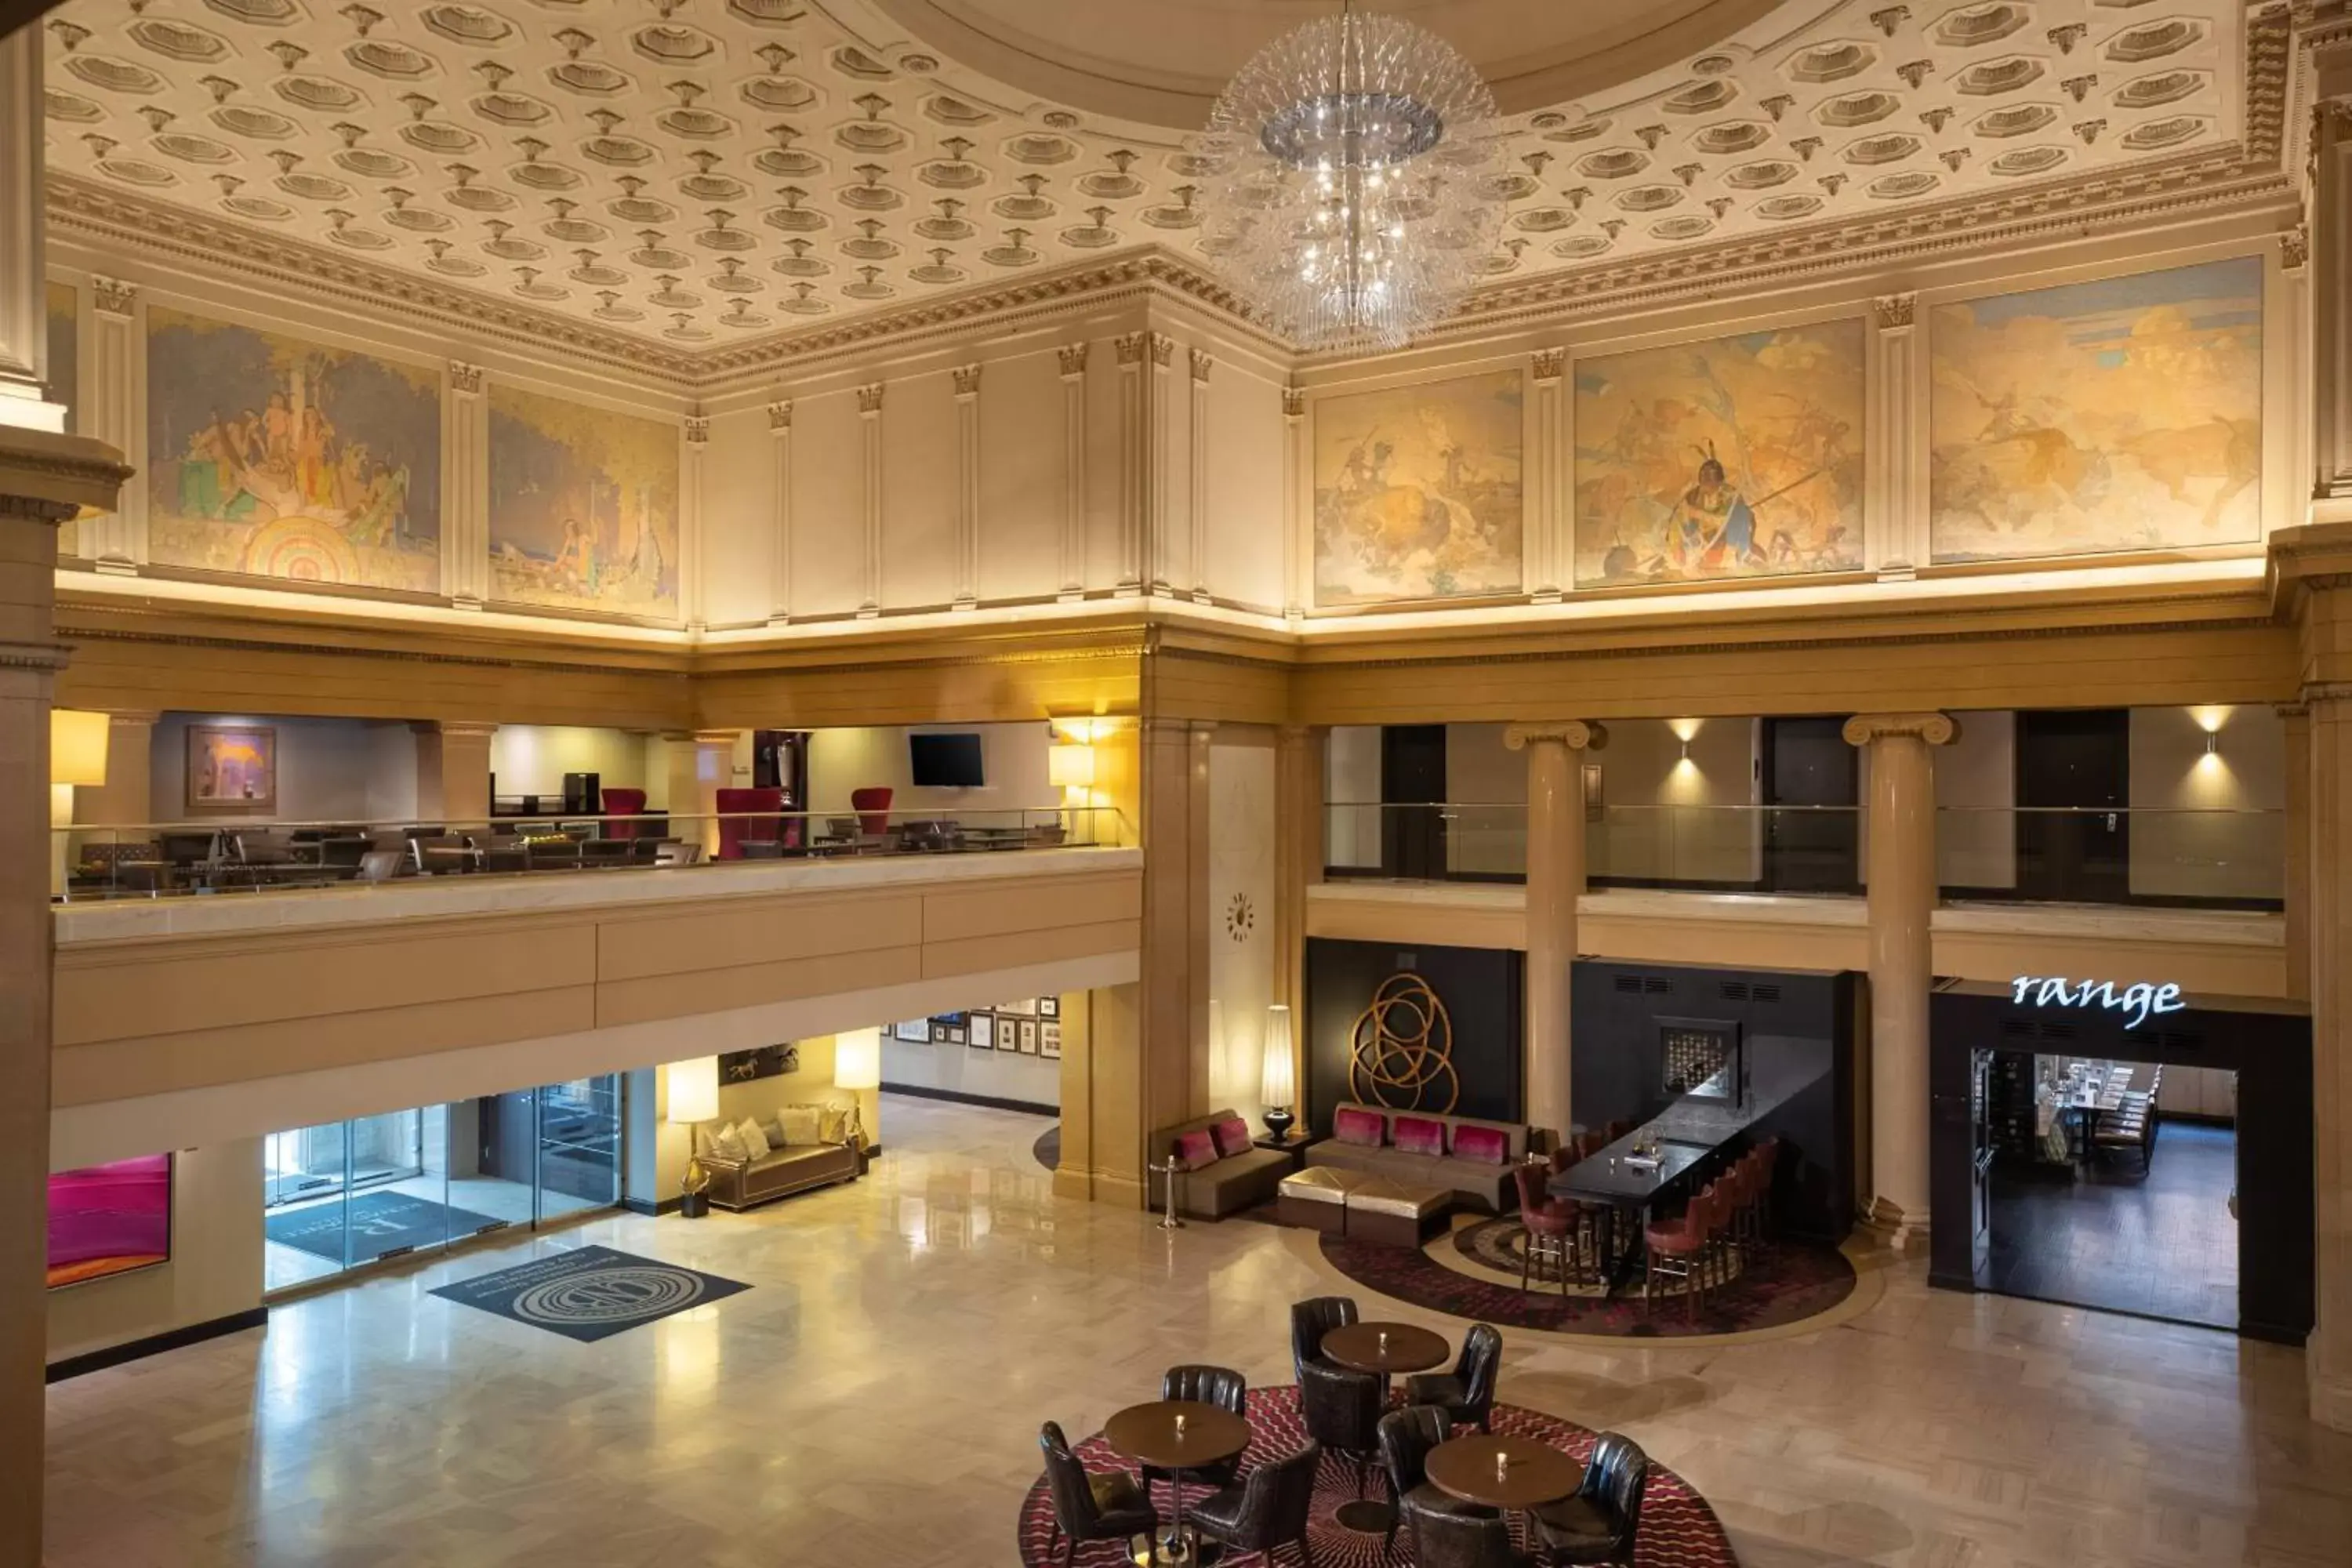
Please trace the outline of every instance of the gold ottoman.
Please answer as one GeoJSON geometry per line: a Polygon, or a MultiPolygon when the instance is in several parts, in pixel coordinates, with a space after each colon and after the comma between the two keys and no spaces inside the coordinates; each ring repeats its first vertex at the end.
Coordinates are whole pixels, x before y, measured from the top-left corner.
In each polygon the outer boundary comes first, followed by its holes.
{"type": "Polygon", "coordinates": [[[1350,1194],[1375,1180],[1365,1173],[1338,1167],[1310,1166],[1283,1177],[1277,1188],[1277,1217],[1283,1224],[1313,1229],[1328,1234],[1342,1234],[1346,1227],[1346,1206],[1350,1194]]]}
{"type": "Polygon", "coordinates": [[[1345,1235],[1350,1239],[1417,1247],[1442,1226],[1454,1195],[1450,1190],[1372,1178],[1360,1183],[1346,1196],[1345,1235]]]}

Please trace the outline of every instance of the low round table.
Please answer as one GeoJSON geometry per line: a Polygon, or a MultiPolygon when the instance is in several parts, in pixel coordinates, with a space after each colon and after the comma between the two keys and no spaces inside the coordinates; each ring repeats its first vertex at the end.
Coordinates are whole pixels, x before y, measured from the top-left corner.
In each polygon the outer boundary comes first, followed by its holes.
{"type": "MultiPolygon", "coordinates": [[[[1444,1364],[1451,1353],[1445,1339],[1432,1331],[1403,1322],[1361,1321],[1328,1331],[1318,1344],[1320,1354],[1346,1370],[1380,1375],[1382,1380],[1382,1404],[1386,1405],[1390,1375],[1424,1371],[1444,1364]]],[[[1363,1533],[1384,1533],[1398,1506],[1396,1502],[1368,1500],[1343,1503],[1335,1512],[1337,1522],[1363,1533]]]]}
{"type": "Polygon", "coordinates": [[[1242,1454],[1252,1438],[1248,1422],[1217,1405],[1193,1401],[1157,1401],[1123,1409],[1107,1420],[1102,1437],[1120,1455],[1141,1465],[1169,1471],[1175,1500],[1175,1521],[1133,1555],[1140,1565],[1206,1563],[1184,1522],[1182,1470],[1221,1462],[1242,1454]]]}
{"type": "Polygon", "coordinates": [[[1447,1440],[1428,1452],[1425,1472],[1429,1481],[1452,1497],[1509,1512],[1524,1510],[1572,1495],[1581,1484],[1585,1468],[1569,1453],[1528,1438],[1505,1435],[1474,1434],[1447,1440]],[[1497,1457],[1507,1462],[1498,1471],[1497,1457]]]}

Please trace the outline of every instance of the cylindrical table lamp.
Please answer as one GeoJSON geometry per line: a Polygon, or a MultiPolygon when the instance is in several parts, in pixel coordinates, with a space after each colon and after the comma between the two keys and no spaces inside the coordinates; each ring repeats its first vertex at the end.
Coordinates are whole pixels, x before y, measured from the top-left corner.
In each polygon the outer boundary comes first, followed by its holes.
{"type": "Polygon", "coordinates": [[[1293,1060],[1293,1032],[1291,1009],[1285,1004],[1275,1004],[1268,1006],[1263,1049],[1261,1099],[1266,1108],[1263,1117],[1270,1136],[1276,1142],[1287,1141],[1295,1121],[1291,1109],[1296,1097],[1296,1077],[1293,1060]]]}

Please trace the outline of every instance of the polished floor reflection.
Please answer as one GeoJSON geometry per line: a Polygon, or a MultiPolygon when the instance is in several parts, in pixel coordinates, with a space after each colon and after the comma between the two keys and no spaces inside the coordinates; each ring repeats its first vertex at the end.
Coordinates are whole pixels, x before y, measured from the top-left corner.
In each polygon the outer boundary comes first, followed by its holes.
{"type": "MultiPolygon", "coordinates": [[[[1243,1221],[1161,1233],[1139,1215],[1057,1200],[1030,1153],[1037,1119],[889,1097],[882,1113],[888,1151],[865,1181],[703,1223],[621,1215],[421,1263],[280,1308],[268,1328],[61,1384],[50,1390],[49,1568],[195,1568],[214,1564],[706,1564],[712,1568],[906,1568],[1012,1563],[1014,1512],[1037,1470],[1034,1430],[1048,1416],[1080,1433],[1150,1392],[1169,1363],[1217,1360],[1265,1382],[1289,1379],[1284,1311],[1300,1295],[1351,1290],[1296,1233],[1243,1221]],[[431,1288],[593,1242],[746,1281],[742,1295],[586,1346],[430,1298],[431,1288]]],[[[1865,1561],[1948,1568],[2220,1563],[2340,1568],[2352,1530],[2352,1440],[2304,1420],[2299,1354],[2214,1333],[2015,1300],[1927,1292],[1918,1264],[1894,1265],[1878,1302],[1845,1324],[1789,1340],[1685,1348],[1506,1334],[1505,1397],[1589,1426],[1622,1427],[1715,1502],[1748,1568],[1865,1561]]],[[[1459,1322],[1392,1304],[1382,1312],[1459,1336],[1459,1322]]]]}

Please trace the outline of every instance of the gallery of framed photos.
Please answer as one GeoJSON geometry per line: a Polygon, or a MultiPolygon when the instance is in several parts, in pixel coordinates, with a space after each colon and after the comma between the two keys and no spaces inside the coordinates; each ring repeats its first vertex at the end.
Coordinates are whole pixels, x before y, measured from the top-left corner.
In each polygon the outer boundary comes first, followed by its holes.
{"type": "Polygon", "coordinates": [[[1063,1019],[1060,997],[1045,996],[897,1023],[884,1031],[882,1089],[919,1096],[1048,1114],[1058,1114],[1063,1019]]]}

